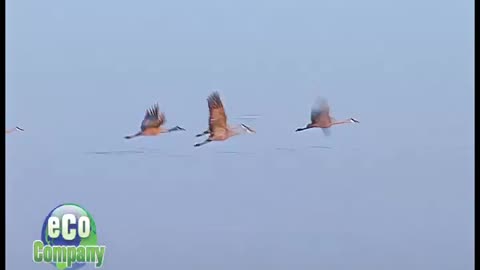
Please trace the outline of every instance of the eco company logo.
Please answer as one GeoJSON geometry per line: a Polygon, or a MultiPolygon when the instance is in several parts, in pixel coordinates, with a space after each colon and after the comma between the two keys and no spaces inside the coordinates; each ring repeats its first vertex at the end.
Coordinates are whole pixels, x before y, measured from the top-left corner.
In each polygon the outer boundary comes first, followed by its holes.
{"type": "Polygon", "coordinates": [[[58,269],[79,269],[87,263],[94,263],[97,269],[103,266],[106,248],[105,246],[98,245],[96,225],[93,218],[89,212],[77,204],[67,204],[62,204],[53,209],[47,216],[43,224],[41,235],[41,240],[37,240],[33,242],[33,261],[36,263],[49,263],[54,265],[58,269]]]}

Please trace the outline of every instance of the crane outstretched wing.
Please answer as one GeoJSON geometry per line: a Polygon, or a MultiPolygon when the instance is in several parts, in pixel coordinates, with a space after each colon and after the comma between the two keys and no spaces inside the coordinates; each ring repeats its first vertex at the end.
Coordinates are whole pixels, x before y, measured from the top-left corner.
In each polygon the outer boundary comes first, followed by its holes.
{"type": "Polygon", "coordinates": [[[311,112],[311,121],[313,124],[317,124],[321,126],[326,126],[331,123],[330,110],[328,103],[328,101],[324,98],[317,98],[317,99],[312,107],[311,112]]]}
{"type": "Polygon", "coordinates": [[[227,129],[227,118],[223,104],[220,97],[219,93],[215,91],[210,95],[207,99],[209,110],[209,131],[214,133],[221,132],[225,132],[227,129]]]}
{"type": "Polygon", "coordinates": [[[146,110],[145,116],[143,122],[142,120],[141,129],[143,131],[149,128],[157,128],[164,124],[166,120],[164,113],[160,112],[158,104],[156,104],[150,108],[146,110]]]}

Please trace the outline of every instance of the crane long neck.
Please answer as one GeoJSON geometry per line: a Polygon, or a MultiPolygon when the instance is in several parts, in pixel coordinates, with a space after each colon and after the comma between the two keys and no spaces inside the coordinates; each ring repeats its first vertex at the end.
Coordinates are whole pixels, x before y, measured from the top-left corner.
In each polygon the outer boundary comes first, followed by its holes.
{"type": "Polygon", "coordinates": [[[243,132],[242,131],[239,127],[235,127],[228,130],[228,136],[230,137],[239,135],[243,132]]]}
{"type": "Polygon", "coordinates": [[[344,119],[346,120],[336,121],[332,122],[331,126],[332,125],[336,125],[340,124],[351,123],[351,120],[349,119],[344,119]]]}
{"type": "Polygon", "coordinates": [[[6,134],[12,133],[18,131],[23,131],[23,129],[17,127],[15,128],[7,129],[6,132],[6,134]]]}
{"type": "Polygon", "coordinates": [[[228,131],[228,136],[230,137],[243,134],[247,133],[248,132],[244,129],[243,129],[241,125],[239,125],[232,128],[229,128],[228,131]]]}

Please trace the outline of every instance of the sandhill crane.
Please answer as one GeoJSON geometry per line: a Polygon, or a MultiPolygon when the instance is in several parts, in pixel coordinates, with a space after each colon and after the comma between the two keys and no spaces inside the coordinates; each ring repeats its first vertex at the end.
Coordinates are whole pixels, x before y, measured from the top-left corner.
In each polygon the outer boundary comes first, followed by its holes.
{"type": "Polygon", "coordinates": [[[229,127],[227,123],[227,118],[223,104],[220,98],[219,92],[214,91],[207,99],[209,110],[209,129],[200,134],[197,135],[197,137],[209,134],[209,137],[204,142],[195,144],[194,146],[197,147],[201,146],[212,141],[223,141],[240,134],[249,133],[256,133],[253,129],[243,124],[233,127],[229,127]]]}
{"type": "Polygon", "coordinates": [[[17,126],[17,127],[9,129],[6,130],[6,134],[7,134],[17,131],[22,131],[23,133],[24,129],[21,128],[17,126]]]}
{"type": "Polygon", "coordinates": [[[131,139],[138,136],[155,136],[163,133],[167,133],[175,131],[184,131],[186,130],[178,126],[168,129],[165,128],[161,125],[165,124],[166,120],[164,113],[159,110],[158,104],[156,104],[150,108],[146,110],[146,113],[140,127],[141,130],[137,133],[133,135],[123,137],[126,139],[131,139]]]}
{"type": "MultiPolygon", "coordinates": [[[[258,118],[258,115],[244,115],[244,116],[236,118],[237,119],[254,119],[258,118]]],[[[205,131],[194,136],[199,137],[200,137],[210,134],[210,131],[209,130],[205,130],[205,131]]]]}
{"type": "Polygon", "coordinates": [[[325,135],[331,134],[329,128],[334,125],[350,123],[359,123],[359,121],[354,118],[349,118],[341,121],[337,121],[332,117],[330,115],[330,111],[329,106],[327,100],[323,98],[318,98],[311,110],[311,123],[307,124],[304,128],[299,128],[295,131],[297,132],[305,130],[312,128],[321,128],[325,135]]]}

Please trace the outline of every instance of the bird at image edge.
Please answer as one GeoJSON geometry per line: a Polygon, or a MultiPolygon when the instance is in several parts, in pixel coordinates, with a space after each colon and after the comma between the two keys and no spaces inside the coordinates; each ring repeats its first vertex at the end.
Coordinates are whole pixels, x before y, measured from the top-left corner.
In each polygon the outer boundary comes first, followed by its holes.
{"type": "Polygon", "coordinates": [[[21,128],[17,126],[17,127],[9,129],[6,130],[6,134],[9,134],[14,132],[19,131],[23,132],[25,130],[21,128]]]}

